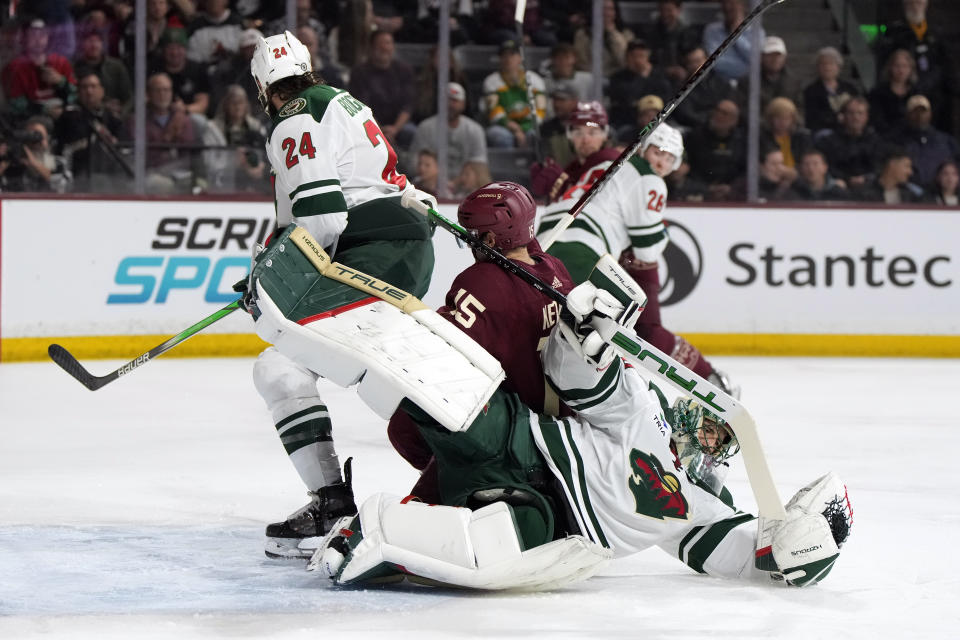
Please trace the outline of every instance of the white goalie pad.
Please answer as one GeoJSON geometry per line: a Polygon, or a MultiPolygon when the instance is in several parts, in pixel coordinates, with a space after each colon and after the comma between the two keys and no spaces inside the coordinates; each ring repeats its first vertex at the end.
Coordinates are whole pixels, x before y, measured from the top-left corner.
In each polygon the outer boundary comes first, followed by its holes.
{"type": "MultiPolygon", "coordinates": [[[[501,501],[476,510],[411,502],[403,503],[398,496],[375,494],[365,501],[358,512],[363,538],[338,572],[337,584],[348,584],[386,563],[402,567],[408,574],[446,585],[482,590],[539,590],[556,588],[586,579],[601,569],[612,556],[611,551],[580,536],[571,536],[522,552],[511,508],[501,501]]],[[[331,569],[323,566],[323,547],[311,559],[311,569],[331,569]]]]}
{"type": "Polygon", "coordinates": [[[341,386],[347,387],[359,382],[358,393],[367,405],[382,418],[389,418],[405,396],[451,431],[466,430],[504,378],[504,373],[498,361],[470,338],[433,311],[423,308],[408,314],[382,300],[344,310],[301,325],[285,318],[258,280],[258,306],[261,312],[255,326],[259,337],[299,364],[341,386]]]}

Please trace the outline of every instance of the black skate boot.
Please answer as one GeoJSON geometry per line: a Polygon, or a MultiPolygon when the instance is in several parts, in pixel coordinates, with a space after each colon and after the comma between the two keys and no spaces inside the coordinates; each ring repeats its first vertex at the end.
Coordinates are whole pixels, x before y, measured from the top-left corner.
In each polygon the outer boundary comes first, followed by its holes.
{"type": "Polygon", "coordinates": [[[348,458],[344,465],[344,481],[321,488],[318,492],[308,492],[312,501],[281,522],[269,524],[266,528],[265,554],[271,558],[310,558],[333,524],[345,516],[353,516],[357,514],[352,488],[352,458],[348,458]]]}

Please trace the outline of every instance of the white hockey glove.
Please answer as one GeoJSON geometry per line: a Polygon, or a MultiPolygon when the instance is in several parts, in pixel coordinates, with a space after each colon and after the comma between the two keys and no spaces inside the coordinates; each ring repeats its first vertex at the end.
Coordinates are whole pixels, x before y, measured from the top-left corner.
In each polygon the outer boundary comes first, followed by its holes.
{"type": "Polygon", "coordinates": [[[436,210],[438,209],[438,202],[436,197],[429,193],[418,189],[411,183],[409,187],[405,190],[401,199],[401,205],[407,208],[411,208],[426,216],[427,214],[422,205],[436,210]]]}
{"type": "Polygon", "coordinates": [[[822,580],[830,571],[839,555],[839,550],[848,538],[852,524],[852,511],[845,486],[836,474],[831,472],[800,490],[785,506],[787,518],[783,521],[759,519],[758,546],[756,564],[757,568],[774,572],[771,577],[784,580],[787,585],[799,587],[810,586],[822,580]]]}

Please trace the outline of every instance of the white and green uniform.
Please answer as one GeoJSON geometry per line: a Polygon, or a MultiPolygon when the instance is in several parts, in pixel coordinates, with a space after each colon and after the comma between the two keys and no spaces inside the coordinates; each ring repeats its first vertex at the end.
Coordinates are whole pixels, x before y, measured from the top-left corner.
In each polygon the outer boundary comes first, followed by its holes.
{"type": "MultiPolygon", "coordinates": [[[[266,148],[273,169],[277,223],[282,228],[294,223],[306,229],[334,259],[419,297],[426,293],[433,267],[432,233],[424,217],[400,206],[400,194],[409,187],[406,177],[396,171],[397,156],[373,117],[371,110],[344,90],[320,84],[308,88],[282,106],[275,117],[266,148]]],[[[309,491],[340,481],[341,473],[332,438],[332,427],[327,408],[316,392],[316,375],[271,347],[258,358],[254,371],[255,385],[271,411],[281,441],[309,491]]],[[[299,319],[356,303],[367,296],[357,290],[331,280],[302,298],[296,298],[284,312],[299,319]]],[[[300,284],[294,277],[284,288],[297,292],[300,284]]]]}
{"type": "Polygon", "coordinates": [[[348,210],[375,199],[399,195],[409,184],[404,175],[396,171],[397,155],[378,126],[369,108],[345,91],[325,85],[317,85],[303,92],[280,109],[266,145],[267,155],[273,168],[277,223],[282,227],[294,222],[305,228],[325,247],[332,247],[347,225],[348,210]]]}
{"type": "MultiPolygon", "coordinates": [[[[583,209],[570,226],[548,250],[550,254],[561,258],[576,283],[584,282],[601,254],[608,253],[617,258],[628,248],[632,249],[635,259],[641,262],[656,262],[668,242],[662,213],[666,205],[667,189],[664,180],[655,174],[646,160],[634,154],[614,175],[583,209]]],[[[568,188],[558,201],[547,206],[538,231],[540,237],[554,227],[558,222],[613,162],[605,160],[584,169],[574,185],[568,188]]]]}
{"type": "Polygon", "coordinates": [[[543,354],[544,366],[549,381],[577,415],[561,419],[533,412],[501,387],[468,430],[452,433],[434,425],[432,420],[414,408],[408,409],[437,458],[442,504],[478,508],[477,496],[504,490],[524,499],[509,501],[524,548],[530,548],[576,533],[612,550],[614,557],[624,557],[656,545],[697,571],[720,577],[769,580],[769,575],[754,568],[757,528],[754,516],[735,509],[688,476],[670,445],[671,430],[658,395],[636,368],[625,366],[619,358],[600,372],[554,332],[543,354]]]}
{"type": "Polygon", "coordinates": [[[540,418],[532,427],[534,438],[549,467],[561,483],[583,532],[599,543],[609,546],[619,558],[656,545],[700,572],[727,578],[746,577],[768,580],[768,575],[754,568],[756,525],[754,516],[736,510],[690,479],[670,446],[671,429],[659,399],[636,368],[623,366],[619,358],[603,372],[590,366],[563,340],[551,339],[544,356],[545,368],[561,396],[578,415],[562,420],[540,418]]]}

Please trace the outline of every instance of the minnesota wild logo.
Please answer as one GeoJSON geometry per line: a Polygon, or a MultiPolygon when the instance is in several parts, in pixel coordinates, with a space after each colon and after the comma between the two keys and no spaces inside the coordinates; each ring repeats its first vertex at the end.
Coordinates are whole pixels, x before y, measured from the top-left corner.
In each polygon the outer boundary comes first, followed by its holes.
{"type": "Polygon", "coordinates": [[[299,97],[289,102],[283,106],[278,115],[281,117],[287,117],[296,114],[305,108],[307,104],[306,99],[299,97]]]}
{"type": "Polygon", "coordinates": [[[680,490],[680,482],[676,475],[665,471],[659,461],[652,455],[633,449],[630,454],[630,462],[633,473],[628,479],[628,485],[635,498],[637,513],[662,520],[666,518],[685,520],[689,518],[689,504],[680,490]]]}

